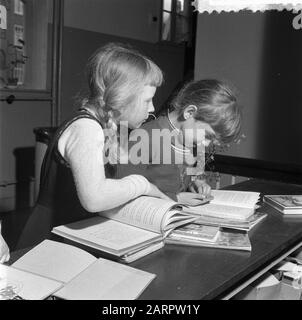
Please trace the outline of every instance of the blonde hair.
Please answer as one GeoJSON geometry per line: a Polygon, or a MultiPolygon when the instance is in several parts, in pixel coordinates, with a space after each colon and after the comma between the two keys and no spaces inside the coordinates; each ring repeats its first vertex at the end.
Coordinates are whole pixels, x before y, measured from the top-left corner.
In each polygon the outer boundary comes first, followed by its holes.
{"type": "Polygon", "coordinates": [[[88,61],[86,72],[88,81],[89,93],[88,97],[84,99],[82,104],[96,113],[100,120],[104,122],[106,128],[109,133],[109,144],[112,148],[116,144],[117,136],[117,122],[122,112],[128,108],[134,108],[138,102],[139,95],[145,85],[148,85],[157,87],[161,85],[163,81],[163,74],[159,67],[151,60],[132,48],[128,45],[116,43],[109,43],[99,49],[92,55],[88,61]]]}

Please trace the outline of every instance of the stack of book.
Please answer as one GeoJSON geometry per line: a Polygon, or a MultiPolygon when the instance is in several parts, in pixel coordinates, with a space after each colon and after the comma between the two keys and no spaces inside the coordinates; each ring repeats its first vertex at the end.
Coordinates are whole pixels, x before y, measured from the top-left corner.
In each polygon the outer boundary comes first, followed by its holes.
{"type": "Polygon", "coordinates": [[[164,247],[164,239],[169,232],[175,228],[189,223],[197,219],[196,215],[182,210],[182,206],[175,202],[147,196],[142,196],[120,207],[100,213],[96,217],[83,220],[68,224],[55,227],[52,232],[62,237],[91,248],[97,249],[108,258],[128,263],[132,262],[164,247]]]}
{"type": "Polygon", "coordinates": [[[143,196],[115,209],[100,213],[95,217],[56,227],[51,232],[85,246],[99,250],[106,257],[128,263],[135,261],[162,248],[165,243],[179,243],[183,242],[196,244],[195,239],[183,238],[186,233],[193,237],[197,234],[203,238],[198,240],[198,244],[208,246],[212,244],[222,248],[235,248],[243,250],[252,250],[247,232],[267,215],[256,211],[259,193],[253,192],[214,190],[212,192],[213,199],[208,203],[194,207],[190,207],[183,204],[152,197],[143,196]],[[205,239],[214,229],[220,231],[216,237],[205,239]]]}
{"type": "Polygon", "coordinates": [[[185,211],[196,214],[198,218],[190,226],[180,227],[172,231],[165,240],[166,243],[180,244],[198,246],[243,250],[251,251],[251,245],[248,234],[248,231],[265,218],[268,214],[257,211],[259,198],[260,194],[256,192],[235,191],[221,190],[212,190],[213,199],[207,204],[200,206],[184,208],[185,211]],[[216,229],[217,235],[211,239],[205,240],[204,235],[211,231],[213,233],[216,229]],[[194,239],[190,234],[194,231],[194,239]]]}

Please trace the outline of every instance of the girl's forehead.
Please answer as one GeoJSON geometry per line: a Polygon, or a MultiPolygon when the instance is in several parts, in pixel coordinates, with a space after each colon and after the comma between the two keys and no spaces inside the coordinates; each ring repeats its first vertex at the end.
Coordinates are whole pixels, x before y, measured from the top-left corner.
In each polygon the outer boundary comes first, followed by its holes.
{"type": "Polygon", "coordinates": [[[148,85],[144,85],[142,89],[142,93],[141,91],[143,97],[145,98],[149,98],[153,97],[156,91],[156,87],[154,86],[148,85]]]}

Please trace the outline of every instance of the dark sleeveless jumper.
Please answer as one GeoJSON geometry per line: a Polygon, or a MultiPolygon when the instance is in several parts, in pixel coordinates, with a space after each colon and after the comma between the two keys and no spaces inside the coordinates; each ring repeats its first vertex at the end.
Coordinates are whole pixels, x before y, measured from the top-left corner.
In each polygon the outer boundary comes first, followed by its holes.
{"type": "MultiPolygon", "coordinates": [[[[19,239],[18,247],[23,247],[35,245],[45,239],[50,237],[52,228],[59,225],[69,223],[94,216],[96,214],[90,213],[83,208],[78,197],[72,172],[68,164],[58,151],[58,143],[59,139],[65,130],[75,121],[82,118],[86,118],[94,120],[103,128],[103,124],[96,118],[86,110],[82,109],[72,118],[64,122],[56,131],[49,144],[42,164],[39,193],[37,202],[27,222],[19,239]]],[[[105,176],[113,179],[115,175],[115,168],[109,164],[105,166],[105,176]]]]}

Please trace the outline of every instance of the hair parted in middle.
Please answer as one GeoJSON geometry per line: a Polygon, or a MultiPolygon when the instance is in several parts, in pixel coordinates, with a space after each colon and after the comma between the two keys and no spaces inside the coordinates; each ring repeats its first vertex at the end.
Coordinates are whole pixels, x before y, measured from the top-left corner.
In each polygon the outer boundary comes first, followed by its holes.
{"type": "Polygon", "coordinates": [[[171,102],[171,106],[173,109],[178,111],[178,116],[181,121],[183,112],[190,104],[196,106],[197,111],[193,114],[195,119],[209,124],[215,132],[217,137],[221,143],[228,143],[233,141],[238,138],[241,130],[242,111],[237,101],[237,98],[233,89],[227,83],[214,79],[205,79],[203,80],[191,81],[184,85],[180,91],[175,95],[171,102]]]}

